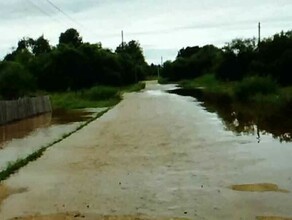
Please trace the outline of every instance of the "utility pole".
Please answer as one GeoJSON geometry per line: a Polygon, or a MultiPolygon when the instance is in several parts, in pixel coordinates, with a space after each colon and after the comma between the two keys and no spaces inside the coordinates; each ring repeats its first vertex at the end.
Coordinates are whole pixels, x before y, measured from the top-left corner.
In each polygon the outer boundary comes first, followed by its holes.
{"type": "Polygon", "coordinates": [[[122,49],[124,49],[124,34],[122,29],[121,34],[122,42],[121,46],[122,44],[122,49]]]}
{"type": "Polygon", "coordinates": [[[160,67],[162,70],[163,64],[163,58],[161,55],[161,64],[158,64],[158,81],[160,77],[160,67]]]}
{"type": "Polygon", "coordinates": [[[258,48],[261,42],[261,24],[259,21],[258,26],[258,48]]]}

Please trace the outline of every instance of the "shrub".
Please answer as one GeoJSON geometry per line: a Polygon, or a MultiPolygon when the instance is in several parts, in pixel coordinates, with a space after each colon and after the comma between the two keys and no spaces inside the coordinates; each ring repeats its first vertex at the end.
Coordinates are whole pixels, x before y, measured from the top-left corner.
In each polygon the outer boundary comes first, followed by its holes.
{"type": "Polygon", "coordinates": [[[249,77],[245,78],[240,82],[237,84],[234,90],[235,97],[242,101],[245,100],[250,100],[255,97],[261,95],[266,95],[277,94],[278,90],[278,86],[276,82],[272,79],[270,77],[266,77],[254,76],[253,77],[249,77]]]}
{"type": "Polygon", "coordinates": [[[96,100],[101,100],[108,99],[113,97],[117,97],[119,89],[115,87],[101,86],[96,86],[91,88],[87,90],[85,90],[82,94],[83,98],[85,98],[89,100],[95,101],[96,100]]]}

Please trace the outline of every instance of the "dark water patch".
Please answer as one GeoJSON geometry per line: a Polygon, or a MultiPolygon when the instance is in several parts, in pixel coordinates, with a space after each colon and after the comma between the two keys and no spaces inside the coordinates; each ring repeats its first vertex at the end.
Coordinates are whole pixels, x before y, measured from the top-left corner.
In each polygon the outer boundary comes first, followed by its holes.
{"type": "Polygon", "coordinates": [[[238,135],[255,135],[259,142],[260,142],[262,135],[268,134],[272,134],[274,138],[280,140],[280,142],[292,142],[292,116],[292,103],[286,103],[277,105],[267,102],[242,103],[235,101],[227,94],[215,93],[208,93],[201,89],[176,89],[168,92],[171,93],[183,96],[190,96],[196,98],[207,111],[216,113],[222,121],[226,129],[234,132],[238,135]]]}
{"type": "Polygon", "coordinates": [[[57,109],[59,110],[54,110],[52,116],[52,124],[66,124],[76,122],[81,122],[86,121],[92,118],[93,118],[93,113],[81,110],[71,110],[57,109]]]}
{"type": "Polygon", "coordinates": [[[69,111],[63,110],[57,110],[52,113],[48,113],[25,119],[4,125],[0,126],[0,149],[8,142],[14,139],[19,139],[23,138],[27,136],[34,131],[41,128],[47,128],[53,125],[63,125],[72,123],[76,122],[80,122],[87,121],[93,118],[93,114],[94,113],[80,110],[74,110],[69,111]]]}
{"type": "Polygon", "coordinates": [[[0,149],[4,143],[13,139],[19,139],[24,137],[36,129],[40,128],[44,128],[50,126],[52,118],[51,112],[47,114],[44,114],[30,118],[0,126],[0,149]]]}

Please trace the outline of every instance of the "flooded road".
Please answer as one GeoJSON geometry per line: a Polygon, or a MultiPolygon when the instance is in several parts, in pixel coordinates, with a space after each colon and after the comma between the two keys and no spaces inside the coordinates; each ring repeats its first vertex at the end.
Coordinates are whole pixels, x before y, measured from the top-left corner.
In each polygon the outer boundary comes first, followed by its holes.
{"type": "Polygon", "coordinates": [[[292,219],[292,214],[292,148],[291,143],[281,143],[269,135],[259,143],[253,136],[247,135],[239,136],[225,129],[224,124],[219,118],[217,114],[206,111],[198,101],[191,97],[166,93],[174,87],[170,85],[162,86],[150,81],[143,92],[126,94],[123,101],[103,116],[68,138],[52,147],[38,160],[29,164],[0,185],[0,190],[4,196],[0,197],[0,219],[23,219],[27,220],[54,219],[113,219],[117,220],[152,219],[162,220],[171,219],[211,219],[266,219],[292,219]]]}

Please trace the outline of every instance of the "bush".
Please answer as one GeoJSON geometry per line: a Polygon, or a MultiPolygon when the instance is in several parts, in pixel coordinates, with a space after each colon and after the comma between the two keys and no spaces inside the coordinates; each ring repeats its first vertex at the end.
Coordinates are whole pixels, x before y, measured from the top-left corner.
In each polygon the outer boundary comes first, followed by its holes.
{"type": "Polygon", "coordinates": [[[101,100],[108,99],[113,97],[117,97],[118,95],[119,89],[115,87],[101,86],[96,86],[84,91],[82,94],[83,97],[89,100],[95,101],[97,100],[101,100]]]}
{"type": "Polygon", "coordinates": [[[35,89],[35,82],[32,76],[21,64],[15,62],[11,62],[5,61],[0,64],[0,96],[5,99],[16,99],[23,96],[27,94],[35,89]]]}
{"type": "Polygon", "coordinates": [[[235,97],[242,101],[246,100],[250,100],[256,96],[277,94],[279,89],[277,84],[274,80],[269,77],[265,77],[255,76],[253,77],[249,77],[245,78],[240,82],[237,84],[234,90],[235,97]]]}

